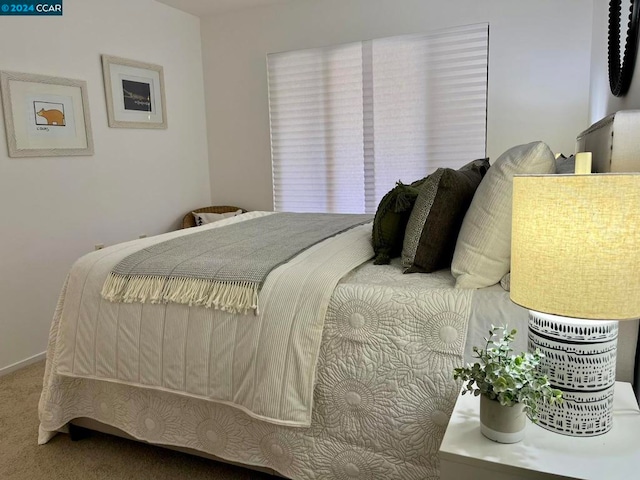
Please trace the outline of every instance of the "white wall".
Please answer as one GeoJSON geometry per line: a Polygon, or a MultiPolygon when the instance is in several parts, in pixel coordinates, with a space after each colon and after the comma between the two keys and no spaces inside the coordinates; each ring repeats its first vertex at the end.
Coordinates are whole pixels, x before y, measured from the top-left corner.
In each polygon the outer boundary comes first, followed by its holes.
{"type": "Polygon", "coordinates": [[[298,2],[248,10],[202,19],[202,31],[212,195],[213,203],[237,204],[249,209],[272,209],[272,197],[266,68],[266,53],[313,47],[402,34],[427,32],[447,27],[480,22],[490,22],[490,60],[488,113],[488,153],[494,161],[509,146],[536,140],[546,141],[554,150],[572,153],[575,145],[575,135],[588,126],[589,82],[593,2],[589,0],[537,0],[533,2],[506,0],[460,0],[445,2],[441,0],[325,0],[298,2]]]}
{"type": "MultiPolygon", "coordinates": [[[[616,97],[611,94],[608,77],[608,2],[604,0],[599,0],[594,2],[592,37],[593,48],[591,62],[590,124],[609,114],[613,113],[619,110],[640,109],[640,55],[637,60],[633,79],[628,92],[624,97],[616,97]]],[[[622,22],[626,30],[626,20],[627,10],[623,10],[625,17],[622,22]]],[[[624,38],[620,41],[624,42],[624,38]]]]}
{"type": "Polygon", "coordinates": [[[65,0],[63,17],[0,17],[0,69],[87,80],[95,150],[94,156],[73,157],[8,158],[4,122],[0,118],[0,215],[2,234],[0,254],[0,370],[45,350],[49,327],[59,292],[67,272],[75,259],[92,249],[96,243],[112,244],[174,229],[184,212],[210,202],[199,19],[151,0],[65,0]],[[164,67],[166,89],[168,130],[115,129],[108,127],[100,57],[103,53],[159,64],[164,67]]]}

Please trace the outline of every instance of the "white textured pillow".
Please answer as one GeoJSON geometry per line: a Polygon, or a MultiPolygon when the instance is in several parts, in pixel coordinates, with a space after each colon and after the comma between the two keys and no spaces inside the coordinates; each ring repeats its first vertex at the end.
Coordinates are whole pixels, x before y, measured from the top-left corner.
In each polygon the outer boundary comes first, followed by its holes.
{"type": "Polygon", "coordinates": [[[482,288],[498,283],[504,275],[510,271],[512,198],[512,179],[515,174],[552,174],[556,172],[555,158],[549,147],[544,142],[534,142],[509,149],[498,158],[488,171],[478,188],[463,221],[456,245],[451,268],[452,273],[456,279],[456,288],[482,288]]]}
{"type": "Polygon", "coordinates": [[[206,224],[211,223],[228,218],[236,216],[242,213],[241,208],[233,212],[217,213],[207,213],[205,212],[201,213],[191,212],[194,216],[196,225],[198,226],[206,224]]]}

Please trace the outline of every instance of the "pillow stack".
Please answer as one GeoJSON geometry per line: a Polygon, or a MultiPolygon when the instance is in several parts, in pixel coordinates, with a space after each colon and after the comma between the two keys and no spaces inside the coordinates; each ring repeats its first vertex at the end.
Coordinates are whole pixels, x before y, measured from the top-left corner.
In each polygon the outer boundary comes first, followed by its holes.
{"type": "Polygon", "coordinates": [[[210,213],[204,212],[202,213],[192,212],[195,220],[196,226],[199,226],[215,222],[226,218],[230,218],[239,215],[243,213],[242,209],[238,209],[238,210],[230,212],[220,213],[210,213]]]}
{"type": "Polygon", "coordinates": [[[515,174],[549,174],[572,169],[573,158],[559,158],[557,162],[548,146],[540,141],[514,147],[506,151],[490,166],[488,159],[475,160],[459,169],[439,168],[431,175],[410,185],[399,184],[381,200],[374,222],[373,233],[376,264],[389,263],[389,259],[399,254],[401,245],[402,265],[407,273],[419,272],[426,273],[450,267],[458,288],[478,289],[502,282],[504,288],[508,288],[510,267],[511,243],[512,185],[515,174]]]}

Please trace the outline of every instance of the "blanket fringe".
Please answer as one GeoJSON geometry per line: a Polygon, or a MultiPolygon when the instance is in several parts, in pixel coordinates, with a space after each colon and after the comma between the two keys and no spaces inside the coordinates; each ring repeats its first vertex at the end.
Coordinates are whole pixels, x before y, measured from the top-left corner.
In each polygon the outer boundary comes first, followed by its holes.
{"type": "Polygon", "coordinates": [[[232,313],[246,313],[252,309],[258,315],[258,294],[259,284],[252,282],[225,282],[202,279],[180,277],[146,276],[136,276],[121,275],[111,272],[105,282],[101,294],[107,301],[130,303],[136,302],[163,303],[176,303],[209,307],[232,313]]]}

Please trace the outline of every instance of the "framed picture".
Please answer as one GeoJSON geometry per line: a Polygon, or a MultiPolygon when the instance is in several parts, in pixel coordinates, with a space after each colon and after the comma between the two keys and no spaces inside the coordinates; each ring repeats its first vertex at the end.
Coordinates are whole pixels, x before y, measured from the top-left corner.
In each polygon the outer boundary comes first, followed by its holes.
{"type": "Polygon", "coordinates": [[[69,156],[74,155],[93,155],[94,151],[88,102],[86,82],[78,80],[23,73],[1,71],[0,76],[9,157],[69,156]]]}
{"type": "Polygon", "coordinates": [[[148,128],[163,129],[167,128],[163,70],[161,66],[126,59],[102,54],[103,69],[109,126],[120,128],[148,128]]]}

